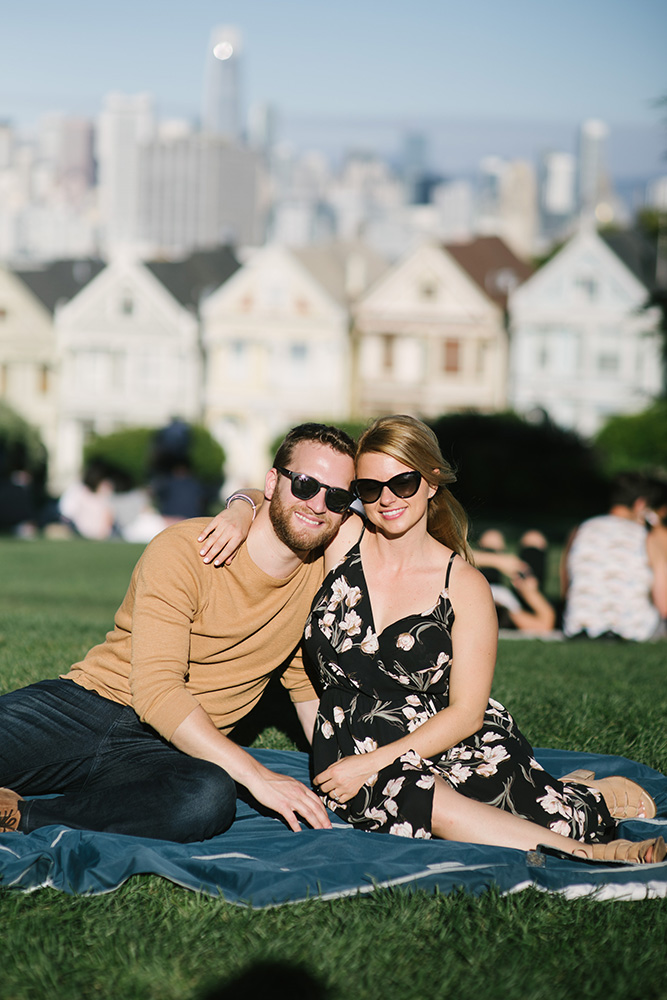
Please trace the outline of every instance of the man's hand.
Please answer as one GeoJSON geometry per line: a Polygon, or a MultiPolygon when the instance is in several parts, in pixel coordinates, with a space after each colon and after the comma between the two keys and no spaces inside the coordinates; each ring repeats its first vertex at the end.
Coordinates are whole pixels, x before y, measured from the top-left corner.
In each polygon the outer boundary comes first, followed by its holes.
{"type": "MultiPolygon", "coordinates": [[[[230,564],[239,548],[246,538],[254,518],[254,511],[252,505],[243,499],[235,499],[228,508],[222,510],[206,525],[197,540],[205,543],[199,551],[205,563],[213,562],[216,567],[230,564]]],[[[264,500],[262,492],[255,490],[243,490],[250,496],[257,509],[264,500]]]]}
{"type": "Polygon", "coordinates": [[[372,752],[345,757],[331,765],[314,778],[314,784],[330,798],[337,802],[344,803],[352,799],[366,782],[377,773],[373,765],[374,758],[372,752]]]}
{"type": "Polygon", "coordinates": [[[324,806],[318,796],[309,788],[295,779],[269,770],[243,748],[218,731],[203,708],[199,705],[176,729],[171,740],[172,744],[185,753],[198,758],[208,760],[223,768],[235,780],[247,788],[257,801],[282,816],[293,831],[298,832],[301,828],[297,818],[297,814],[317,829],[331,828],[331,824],[324,806]]]}
{"type": "Polygon", "coordinates": [[[283,817],[294,832],[302,830],[296,815],[300,816],[314,829],[329,829],[331,825],[326,809],[318,796],[303,784],[295,779],[263,768],[263,773],[247,782],[247,788],[258,801],[283,817]]]}

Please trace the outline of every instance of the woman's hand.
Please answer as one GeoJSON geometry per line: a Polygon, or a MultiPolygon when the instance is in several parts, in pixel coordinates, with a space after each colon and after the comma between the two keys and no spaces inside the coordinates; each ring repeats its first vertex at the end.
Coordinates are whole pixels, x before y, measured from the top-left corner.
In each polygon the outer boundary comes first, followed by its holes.
{"type": "Polygon", "coordinates": [[[197,540],[205,543],[199,551],[205,563],[213,562],[215,566],[229,565],[248,534],[257,509],[261,506],[264,498],[261,492],[253,489],[245,491],[255,505],[255,510],[249,501],[238,498],[233,501],[228,508],[222,510],[206,525],[197,540]]]}
{"type": "Polygon", "coordinates": [[[316,786],[331,799],[340,803],[344,803],[352,799],[366,782],[376,774],[373,753],[368,753],[345,757],[331,765],[313,779],[316,786]]]}

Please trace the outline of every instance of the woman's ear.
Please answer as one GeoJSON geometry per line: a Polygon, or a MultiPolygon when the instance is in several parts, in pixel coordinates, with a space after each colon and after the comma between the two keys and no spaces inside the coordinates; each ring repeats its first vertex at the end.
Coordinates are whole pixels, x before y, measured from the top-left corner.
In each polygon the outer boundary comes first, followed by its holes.
{"type": "MultiPolygon", "coordinates": [[[[429,483],[429,488],[428,497],[429,501],[437,492],[439,486],[431,486],[429,483]]],[[[434,468],[433,471],[435,477],[438,478],[440,474],[440,468],[434,468]]]]}

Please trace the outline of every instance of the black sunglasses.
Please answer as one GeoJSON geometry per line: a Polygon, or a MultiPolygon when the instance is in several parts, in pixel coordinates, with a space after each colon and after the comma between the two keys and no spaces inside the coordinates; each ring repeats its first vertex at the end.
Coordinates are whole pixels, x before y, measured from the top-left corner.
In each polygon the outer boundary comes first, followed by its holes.
{"type": "Polygon", "coordinates": [[[325,489],[325,504],[332,513],[342,513],[347,510],[354,499],[354,494],[349,490],[329,486],[321,483],[313,477],[304,474],[293,472],[285,468],[276,466],[277,471],[291,480],[291,492],[297,498],[303,500],[311,499],[317,495],[321,489],[325,489]]]}
{"type": "Polygon", "coordinates": [[[373,503],[378,500],[385,486],[389,488],[394,495],[402,499],[406,499],[415,495],[421,484],[422,476],[417,470],[396,475],[384,483],[374,479],[357,479],[352,481],[351,488],[359,499],[365,504],[373,503]]]}

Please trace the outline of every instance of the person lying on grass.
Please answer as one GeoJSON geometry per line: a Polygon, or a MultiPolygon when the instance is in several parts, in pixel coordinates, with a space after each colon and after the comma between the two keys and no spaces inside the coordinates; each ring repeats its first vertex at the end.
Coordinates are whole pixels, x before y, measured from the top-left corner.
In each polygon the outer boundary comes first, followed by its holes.
{"type": "MultiPolygon", "coordinates": [[[[586,859],[660,862],[667,852],[662,838],[635,843],[614,838],[619,818],[655,816],[655,804],[644,788],[618,775],[596,781],[590,772],[577,772],[559,779],[548,774],[535,760],[531,746],[508,711],[490,696],[497,646],[497,620],[489,584],[471,564],[466,515],[448,488],[455,478],[442,455],[432,430],[409,416],[379,418],[362,436],[357,448],[354,492],[364,506],[365,524],[353,517],[344,522],[324,554],[327,575],[315,599],[305,630],[304,646],[322,689],[312,748],[315,789],[330,810],[361,829],[419,838],[438,838],[531,850],[541,847],[586,859]]],[[[206,559],[215,551],[206,545],[206,559]]]]}
{"type": "Polygon", "coordinates": [[[293,830],[300,830],[298,816],[317,829],[332,825],[322,801],[303,783],[268,770],[226,735],[255,705],[273,673],[279,672],[310,740],[318,701],[302,665],[299,644],[311,602],[323,578],[322,548],[336,532],[353,498],[348,487],[353,474],[354,443],[343,431],[324,425],[306,424],[293,429],[282,444],[264,484],[268,503],[259,511],[233,563],[220,570],[205,565],[197,553],[197,541],[207,519],[186,520],[164,530],[145,548],[107,638],[66,674],[0,697],[0,786],[0,832],[27,833],[50,824],[187,842],[205,839],[224,831],[233,822],[238,782],[260,803],[282,817],[293,830]],[[315,487],[297,495],[293,484],[277,469],[287,466],[315,487]],[[54,798],[23,798],[56,793],[54,798]]]}

